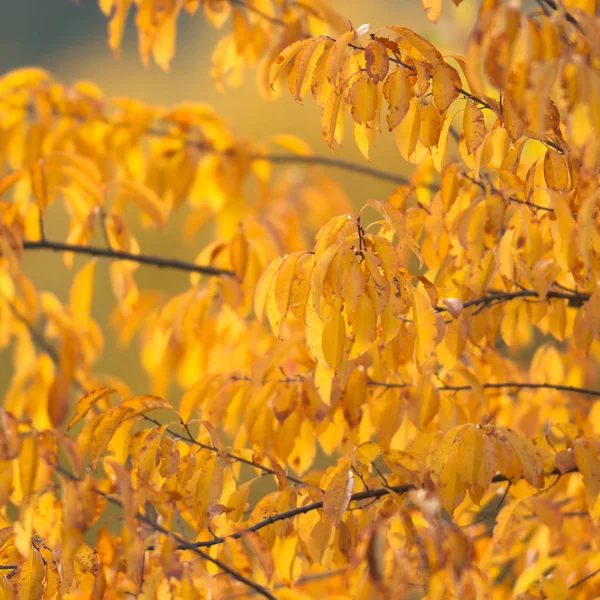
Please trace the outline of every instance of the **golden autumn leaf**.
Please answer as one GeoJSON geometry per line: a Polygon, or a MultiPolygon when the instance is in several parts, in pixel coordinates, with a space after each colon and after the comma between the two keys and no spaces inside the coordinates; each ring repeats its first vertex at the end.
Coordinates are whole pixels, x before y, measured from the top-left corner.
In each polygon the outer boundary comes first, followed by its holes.
{"type": "Polygon", "coordinates": [[[83,396],[77,403],[75,408],[76,414],[68,425],[67,429],[69,429],[84,418],[88,412],[96,403],[113,394],[118,393],[117,389],[111,388],[100,388],[83,396]]]}
{"type": "Polygon", "coordinates": [[[387,117],[387,121],[390,131],[394,130],[404,119],[409,110],[411,100],[414,95],[413,88],[408,79],[408,72],[402,67],[397,67],[391,74],[387,76],[384,82],[383,91],[385,98],[389,105],[389,112],[387,117]]]}
{"type": "Polygon", "coordinates": [[[353,29],[344,33],[336,40],[328,57],[328,71],[327,76],[330,83],[333,88],[336,89],[338,84],[338,74],[339,74],[348,44],[354,39],[356,33],[353,29]]]}
{"type": "Polygon", "coordinates": [[[441,55],[437,49],[429,42],[413,31],[403,26],[390,26],[389,28],[398,34],[403,38],[426,60],[434,67],[438,65],[441,61],[441,55]]]}
{"type": "Polygon", "coordinates": [[[9,584],[12,589],[14,599],[21,600],[29,600],[35,598],[41,598],[43,593],[45,572],[44,560],[38,550],[34,549],[30,554],[29,557],[19,564],[9,580],[9,584]]]}
{"type": "Polygon", "coordinates": [[[440,111],[444,111],[448,109],[454,100],[459,97],[459,92],[457,88],[461,88],[462,84],[458,72],[451,66],[444,62],[439,62],[435,68],[432,85],[433,89],[433,94],[436,105],[440,111]]]}
{"type": "Polygon", "coordinates": [[[330,367],[335,368],[340,367],[345,357],[346,335],[346,327],[342,313],[336,311],[324,325],[322,335],[322,347],[323,355],[330,367]]]}
{"type": "Polygon", "coordinates": [[[351,114],[354,120],[358,123],[368,123],[373,121],[375,117],[378,104],[379,95],[377,86],[366,74],[356,80],[351,86],[348,92],[347,100],[351,107],[351,114]]]}
{"type": "Polygon", "coordinates": [[[471,100],[467,100],[464,113],[463,124],[463,129],[467,148],[470,153],[475,152],[483,142],[486,134],[486,129],[483,114],[480,108],[471,100]]]}
{"type": "Polygon", "coordinates": [[[351,464],[349,460],[343,459],[338,464],[332,473],[331,479],[325,491],[323,503],[323,510],[327,518],[333,525],[338,526],[348,506],[353,491],[354,483],[354,476],[351,469],[351,464]]]}

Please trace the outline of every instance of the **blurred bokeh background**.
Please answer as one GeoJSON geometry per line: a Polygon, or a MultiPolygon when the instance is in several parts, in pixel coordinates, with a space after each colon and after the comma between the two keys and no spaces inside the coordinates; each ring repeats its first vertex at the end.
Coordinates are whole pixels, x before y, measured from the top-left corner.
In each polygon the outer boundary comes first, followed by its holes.
{"type": "MultiPolygon", "coordinates": [[[[243,87],[221,94],[215,89],[209,74],[210,56],[221,34],[205,21],[200,10],[194,17],[183,15],[179,21],[176,54],[168,73],[153,64],[146,69],[139,58],[132,10],[119,58],[111,52],[107,43],[107,19],[100,11],[96,0],[4,0],[0,22],[0,74],[24,66],[42,66],[67,85],[79,80],[90,80],[100,85],[108,96],[128,96],[156,104],[169,105],[183,101],[204,102],[215,106],[236,134],[264,141],[276,133],[294,134],[305,140],[316,154],[331,154],[321,137],[319,111],[310,97],[300,107],[288,93],[267,104],[257,92],[254,72],[248,71],[243,87]]],[[[429,23],[419,0],[330,0],[331,5],[356,26],[370,22],[372,32],[391,24],[408,26],[429,39],[445,54],[461,54],[479,2],[466,0],[458,9],[450,0],[446,0],[442,17],[436,25],[429,23]]],[[[150,393],[148,381],[137,360],[137,345],[124,349],[117,346],[108,323],[114,300],[111,292],[106,267],[103,263],[96,271],[93,313],[105,333],[105,352],[97,371],[111,373],[124,380],[135,394],[150,393]]],[[[48,289],[67,302],[72,274],[67,271],[60,256],[46,252],[26,254],[24,268],[39,289],[48,289]]],[[[181,243],[180,226],[183,218],[175,216],[166,232],[135,231],[144,252],[192,259],[209,239],[209,231],[189,245],[181,243]]],[[[394,189],[391,184],[343,171],[331,172],[342,185],[354,206],[360,206],[369,197],[384,199],[394,189]]],[[[370,161],[379,168],[406,175],[410,169],[396,148],[392,136],[385,132],[377,137],[370,161]]],[[[187,275],[142,267],[136,276],[140,288],[161,288],[173,295],[188,286],[187,275]]],[[[344,147],[335,151],[339,157],[365,163],[348,134],[344,147]]],[[[11,352],[6,352],[0,364],[0,391],[5,390],[11,373],[11,352]]],[[[78,258],[76,269],[84,262],[78,258]]]]}

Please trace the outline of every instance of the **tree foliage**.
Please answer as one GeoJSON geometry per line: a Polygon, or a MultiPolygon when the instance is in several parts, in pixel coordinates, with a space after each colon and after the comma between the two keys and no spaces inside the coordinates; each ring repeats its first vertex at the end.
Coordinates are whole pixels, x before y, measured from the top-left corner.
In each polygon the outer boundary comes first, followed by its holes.
{"type": "MultiPolygon", "coordinates": [[[[350,24],[324,0],[101,0],[111,48],[118,53],[128,14],[134,11],[141,59],[167,69],[175,51],[177,22],[198,13],[224,33],[213,52],[210,71],[218,88],[238,86],[248,69],[255,69],[258,88],[267,100],[287,91],[301,104],[311,96],[320,109],[323,140],[332,149],[350,135],[366,159],[377,136],[393,134],[402,158],[415,166],[409,177],[312,153],[300,139],[281,135],[267,143],[239,138],[213,108],[189,102],[166,108],[124,98],[109,98],[91,81],[66,86],[39,68],[19,69],[0,77],[0,343],[13,352],[13,372],[0,414],[0,596],[8,598],[374,598],[591,598],[600,596],[600,389],[600,211],[597,192],[600,161],[600,23],[595,0],[540,0],[534,8],[513,1],[483,0],[463,56],[443,56],[432,43],[400,24],[374,32],[350,24]],[[137,343],[151,394],[134,396],[125,382],[96,370],[106,334],[91,315],[96,270],[109,270],[114,300],[112,323],[121,344],[137,343]],[[187,237],[210,221],[215,235],[193,262],[145,253],[135,236],[140,226],[162,229],[185,207],[187,237]],[[24,252],[58,251],[73,273],[68,302],[35,285],[21,265],[24,252]],[[326,167],[349,169],[396,184],[388,199],[367,199],[357,213],[348,204],[326,167]],[[169,297],[137,286],[136,274],[145,264],[189,273],[187,290],[169,297]],[[60,206],[69,221],[65,237],[47,236],[44,218],[52,204],[60,206]],[[272,172],[275,164],[306,165],[304,175],[272,172]]],[[[438,21],[443,0],[422,0],[430,20],[438,21]]]]}

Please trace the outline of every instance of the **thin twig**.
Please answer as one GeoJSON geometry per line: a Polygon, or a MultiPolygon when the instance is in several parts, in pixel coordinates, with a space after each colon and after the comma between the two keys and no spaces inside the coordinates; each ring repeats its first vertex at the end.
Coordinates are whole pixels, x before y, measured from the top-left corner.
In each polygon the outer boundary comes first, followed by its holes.
{"type": "Polygon", "coordinates": [[[571,590],[577,587],[592,578],[599,574],[600,574],[600,568],[599,568],[576,582],[568,587],[568,590],[571,590]]]}
{"type": "MultiPolygon", "coordinates": [[[[369,176],[396,184],[401,185],[413,185],[409,179],[391,172],[378,169],[358,163],[323,155],[306,155],[284,154],[266,153],[268,154],[252,154],[250,160],[264,160],[271,163],[278,164],[299,164],[320,165],[347,170],[352,172],[369,176]]],[[[430,189],[432,191],[439,191],[439,186],[435,184],[419,183],[414,186],[430,189]]]]}
{"type": "Polygon", "coordinates": [[[47,240],[31,241],[25,240],[23,244],[23,250],[51,250],[57,252],[72,252],[78,254],[107,258],[113,260],[128,260],[142,264],[191,272],[214,276],[225,276],[234,277],[235,273],[231,270],[218,268],[208,265],[201,265],[177,259],[143,254],[134,254],[129,252],[93,246],[79,245],[47,240]]]}
{"type": "MultiPolygon", "coordinates": [[[[563,13],[567,21],[573,25],[583,34],[585,33],[581,25],[577,19],[570,13],[562,7],[564,12],[563,13]]],[[[555,0],[540,0],[551,8],[556,11],[558,10],[558,6],[555,0]]]]}
{"type": "Polygon", "coordinates": [[[469,523],[460,527],[466,528],[482,522],[493,516],[497,515],[499,511],[507,497],[509,491],[512,485],[510,480],[500,500],[497,504],[492,510],[488,511],[478,518],[470,523],[469,523]]]}
{"type": "MultiPolygon", "coordinates": [[[[169,428],[165,429],[167,433],[181,441],[189,443],[203,449],[205,449],[219,454],[219,450],[214,446],[197,441],[191,434],[187,425],[182,423],[182,424],[188,436],[184,436],[169,428]]],[[[229,452],[225,453],[229,459],[262,471],[266,475],[270,475],[277,476],[274,470],[250,460],[229,452]]],[[[302,486],[308,486],[310,485],[300,479],[288,474],[287,480],[302,486]]],[[[147,421],[159,426],[163,426],[159,421],[145,414],[140,415],[147,421]]],[[[316,487],[311,485],[310,487],[316,487]]]]}

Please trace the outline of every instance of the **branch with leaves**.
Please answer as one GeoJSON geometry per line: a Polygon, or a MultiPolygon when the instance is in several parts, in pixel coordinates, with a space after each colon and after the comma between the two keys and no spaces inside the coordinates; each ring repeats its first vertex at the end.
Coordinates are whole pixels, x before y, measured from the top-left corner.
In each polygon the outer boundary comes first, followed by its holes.
{"type": "MultiPolygon", "coordinates": [[[[600,214],[596,194],[600,169],[598,91],[592,84],[600,55],[593,40],[600,27],[595,11],[544,0],[529,14],[512,2],[482,2],[465,47],[448,38],[442,49],[405,25],[355,26],[324,0],[260,5],[243,0],[163,3],[100,2],[109,22],[109,46],[117,52],[132,11],[142,60],[166,68],[174,58],[178,22],[198,12],[220,31],[210,71],[219,90],[241,85],[246,69],[256,68],[258,91],[269,101],[287,90],[299,104],[312,96],[320,112],[320,131],[330,150],[351,135],[366,160],[378,139],[390,133],[406,165],[397,171],[311,152],[301,139],[265,131],[262,142],[238,137],[217,111],[203,104],[149,105],[133,98],[108,98],[87,80],[65,85],[41,68],[17,69],[0,77],[0,347],[12,354],[0,425],[0,596],[40,597],[117,594],[153,596],[275,597],[283,585],[317,598],[340,594],[387,598],[414,587],[429,597],[444,589],[449,595],[564,597],[570,588],[594,596],[598,564],[593,528],[581,526],[550,540],[543,530],[569,519],[598,520],[600,440],[596,404],[600,329],[600,214]],[[333,175],[337,169],[395,185],[388,198],[368,199],[357,213],[333,175]],[[135,232],[154,228],[169,242],[204,239],[194,261],[143,253],[135,232]],[[139,264],[191,274],[178,293],[137,287],[139,264]],[[22,253],[44,260],[49,252],[60,252],[69,281],[46,286],[22,253]],[[102,372],[105,348],[124,347],[122,377],[102,372]],[[131,393],[136,363],[147,380],[145,395],[131,393]],[[99,285],[97,266],[107,261],[110,286],[99,285]]],[[[427,17],[435,23],[450,2],[427,0],[427,17]]]]}

